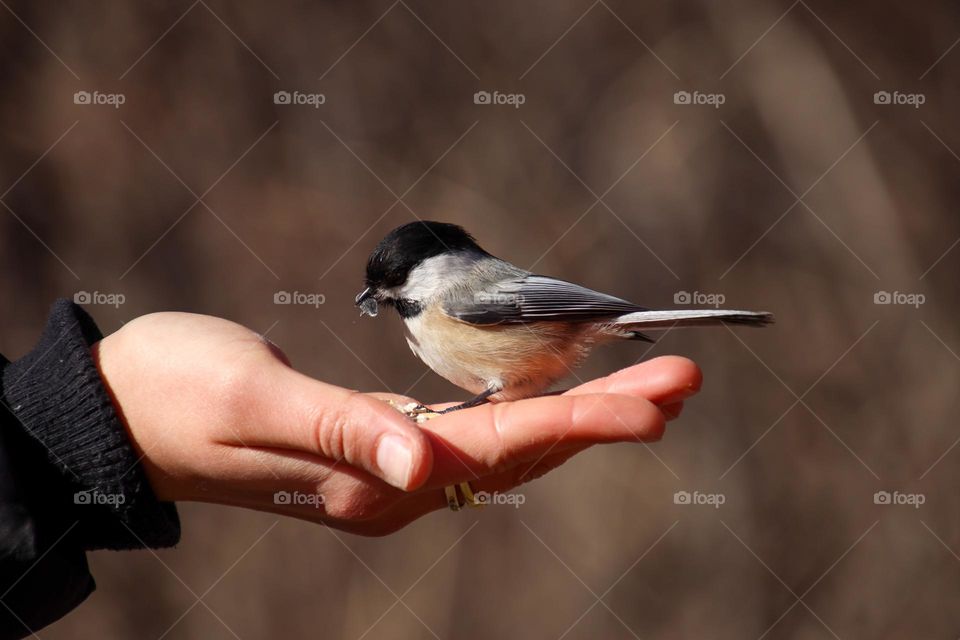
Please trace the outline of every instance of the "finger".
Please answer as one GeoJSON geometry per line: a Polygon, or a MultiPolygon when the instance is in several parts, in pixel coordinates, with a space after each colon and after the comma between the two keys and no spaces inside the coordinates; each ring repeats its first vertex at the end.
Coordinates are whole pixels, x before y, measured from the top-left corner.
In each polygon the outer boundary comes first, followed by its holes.
{"type": "Polygon", "coordinates": [[[442,415],[421,425],[434,444],[434,471],[429,480],[429,486],[437,486],[497,473],[525,461],[530,461],[577,446],[626,441],[656,441],[662,436],[666,419],[658,407],[644,398],[613,394],[593,394],[534,398],[521,401],[486,405],[442,415]]]}
{"type": "MultiPolygon", "coordinates": [[[[327,459],[296,451],[246,448],[237,448],[237,453],[255,464],[238,465],[249,470],[245,476],[234,481],[246,487],[242,495],[249,497],[253,489],[264,495],[250,502],[258,508],[313,521],[324,521],[339,528],[370,535],[382,535],[393,531],[430,511],[446,505],[441,482],[431,482],[422,490],[412,493],[402,493],[384,485],[374,478],[344,465],[340,466],[327,459]],[[325,502],[318,504],[306,500],[300,505],[275,504],[276,490],[291,495],[311,496],[315,491],[324,496],[325,502]]],[[[563,442],[534,460],[520,463],[496,474],[481,476],[462,465],[456,482],[469,479],[475,491],[504,492],[544,475],[592,445],[563,442]]],[[[658,408],[669,420],[680,413],[682,402],[658,408]]]]}
{"type": "Polygon", "coordinates": [[[432,469],[432,448],[426,435],[411,421],[387,403],[363,394],[326,384],[287,368],[277,368],[265,373],[258,388],[260,398],[237,438],[239,445],[295,449],[345,463],[368,472],[398,488],[409,491],[423,484],[432,469]]]}
{"type": "MultiPolygon", "coordinates": [[[[427,514],[448,507],[446,495],[441,487],[430,487],[411,493],[401,494],[375,517],[359,523],[354,523],[347,530],[363,535],[387,535],[396,531],[427,514]]],[[[552,470],[560,466],[579,453],[587,449],[589,445],[583,445],[562,453],[552,453],[531,464],[518,467],[493,475],[471,480],[470,485],[475,495],[479,492],[490,494],[510,492],[515,488],[545,475],[552,470]]],[[[515,499],[507,504],[520,505],[525,497],[515,499]]]]}
{"type": "MultiPolygon", "coordinates": [[[[282,485],[292,494],[296,486],[304,496],[322,485],[325,501],[317,505],[305,506],[277,504],[266,496],[247,506],[308,520],[324,522],[338,528],[364,535],[383,535],[393,532],[429,512],[447,506],[442,486],[470,478],[474,491],[503,492],[540,477],[598,441],[614,441],[594,430],[590,442],[573,444],[583,439],[584,432],[592,426],[587,422],[573,425],[579,430],[573,436],[556,441],[557,446],[542,453],[534,460],[516,464],[502,471],[482,476],[462,466],[458,458],[456,478],[431,478],[428,487],[412,493],[400,493],[381,484],[373,478],[347,468],[320,464],[315,467],[326,467],[322,481],[311,468],[304,469],[299,463],[310,458],[306,455],[297,453],[291,471],[286,474],[282,485]],[[362,494],[364,499],[349,498],[362,494]]],[[[682,403],[657,408],[647,403],[653,418],[657,412],[668,416],[677,412],[682,403]]],[[[277,456],[289,467],[291,462],[283,452],[262,452],[258,453],[260,465],[265,455],[277,456]]],[[[617,398],[590,398],[605,403],[612,410],[622,410],[617,398]]],[[[592,408],[583,415],[582,408],[574,406],[568,416],[580,411],[582,420],[591,421],[592,408]]],[[[561,404],[571,404],[571,399],[542,398],[543,402],[559,400],[561,404]]],[[[459,425],[448,425],[447,429],[460,429],[459,425]]],[[[509,428],[511,423],[508,418],[502,425],[509,428]]],[[[572,404],[579,404],[585,399],[578,398],[572,404]]],[[[276,486],[264,478],[266,486],[276,486]]],[[[442,452],[435,457],[442,461],[442,452]]],[[[445,429],[436,429],[441,434],[445,429]]]]}
{"type": "Polygon", "coordinates": [[[641,396],[657,404],[671,403],[686,399],[698,392],[702,384],[702,374],[698,366],[692,361],[686,358],[675,356],[662,356],[618,371],[605,377],[589,381],[567,391],[564,395],[575,395],[599,393],[610,393],[641,396]]]}
{"type": "MultiPolygon", "coordinates": [[[[565,396],[583,395],[593,389],[639,395],[655,402],[661,402],[660,410],[667,422],[680,417],[683,407],[682,398],[692,396],[700,386],[702,379],[699,368],[689,359],[672,356],[666,356],[625,369],[606,377],[592,381],[566,392],[565,396]]],[[[454,472],[459,472],[463,479],[480,477],[485,470],[477,468],[470,456],[453,444],[441,439],[435,442],[441,446],[435,448],[435,457],[441,461],[440,468],[447,468],[452,462],[454,472]]],[[[546,446],[556,453],[576,452],[584,448],[575,441],[555,441],[546,446]]],[[[416,401],[408,397],[391,394],[370,394],[402,405],[416,401]]],[[[434,431],[430,421],[426,426],[427,430],[434,431]]],[[[436,486],[436,480],[431,479],[430,486],[436,486]]],[[[541,400],[548,400],[552,397],[545,397],[541,400]]],[[[642,440],[642,436],[634,438],[642,440]]]]}
{"type": "MultiPolygon", "coordinates": [[[[598,393],[612,393],[644,397],[657,404],[672,403],[686,399],[698,392],[702,384],[702,374],[698,366],[692,361],[686,358],[675,356],[663,356],[618,371],[604,377],[589,381],[558,394],[563,395],[578,395],[598,393]]],[[[407,396],[389,393],[370,393],[369,395],[400,404],[404,404],[417,401],[407,396]]],[[[458,402],[443,402],[430,405],[438,410],[459,404],[458,402]]]]}

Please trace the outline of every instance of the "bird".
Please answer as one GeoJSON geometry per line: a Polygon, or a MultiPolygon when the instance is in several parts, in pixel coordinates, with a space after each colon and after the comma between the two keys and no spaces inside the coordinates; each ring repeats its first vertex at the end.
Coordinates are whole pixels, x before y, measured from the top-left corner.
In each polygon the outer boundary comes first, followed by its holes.
{"type": "Polygon", "coordinates": [[[403,320],[408,346],[432,371],[475,396],[443,411],[456,411],[489,402],[511,401],[540,395],[575,369],[597,345],[626,340],[654,342],[644,331],[679,327],[735,325],[761,327],[774,322],[770,312],[717,309],[649,309],[623,299],[567,281],[529,272],[490,254],[461,226],[445,222],[418,220],[394,228],[372,249],[366,264],[364,288],[354,300],[362,315],[377,317],[380,305],[393,307],[403,320]]]}

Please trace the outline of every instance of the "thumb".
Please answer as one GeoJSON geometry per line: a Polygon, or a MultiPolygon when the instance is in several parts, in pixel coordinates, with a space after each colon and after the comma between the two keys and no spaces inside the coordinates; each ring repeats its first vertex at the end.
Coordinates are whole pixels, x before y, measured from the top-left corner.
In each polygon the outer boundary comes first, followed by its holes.
{"type": "Polygon", "coordinates": [[[244,444],[293,449],[340,461],[367,472],[402,490],[410,491],[420,487],[431,473],[433,464],[432,449],[428,438],[412,421],[385,402],[364,394],[324,383],[290,369],[272,370],[273,388],[265,395],[267,406],[260,413],[263,419],[244,444]],[[278,402],[274,398],[283,398],[283,406],[278,402]]]}

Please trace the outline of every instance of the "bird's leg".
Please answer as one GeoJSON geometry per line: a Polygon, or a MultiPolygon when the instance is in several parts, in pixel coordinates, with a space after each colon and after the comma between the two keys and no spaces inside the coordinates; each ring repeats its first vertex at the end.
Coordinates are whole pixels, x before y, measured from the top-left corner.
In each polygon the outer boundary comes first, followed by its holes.
{"type": "Polygon", "coordinates": [[[439,411],[436,413],[443,414],[477,406],[486,402],[489,397],[502,390],[498,387],[491,387],[466,402],[439,411]]]}

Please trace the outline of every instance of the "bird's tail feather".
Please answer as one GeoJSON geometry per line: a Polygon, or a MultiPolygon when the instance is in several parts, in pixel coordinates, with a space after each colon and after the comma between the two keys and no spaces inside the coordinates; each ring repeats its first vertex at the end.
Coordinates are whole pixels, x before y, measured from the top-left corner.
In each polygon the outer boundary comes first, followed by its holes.
{"type": "Polygon", "coordinates": [[[722,324],[737,325],[760,327],[773,323],[775,319],[771,313],[739,310],[704,309],[694,310],[651,310],[635,312],[623,315],[614,319],[613,323],[616,327],[630,330],[634,328],[653,329],[666,329],[677,327],[718,326],[722,324]]]}

